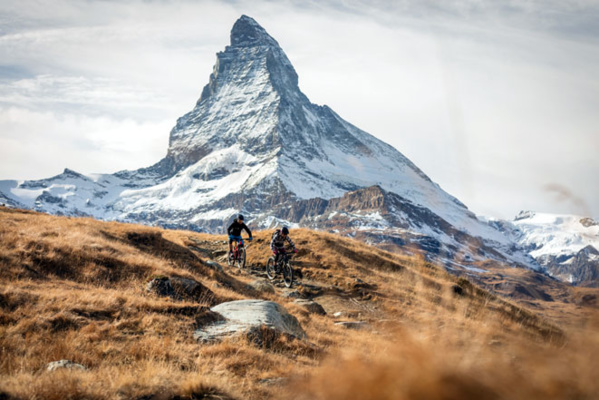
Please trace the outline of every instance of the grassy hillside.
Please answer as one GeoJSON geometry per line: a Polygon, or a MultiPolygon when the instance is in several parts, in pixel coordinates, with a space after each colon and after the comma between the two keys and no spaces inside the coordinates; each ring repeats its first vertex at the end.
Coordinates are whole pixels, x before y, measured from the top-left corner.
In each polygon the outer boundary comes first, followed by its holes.
{"type": "Polygon", "coordinates": [[[226,237],[77,218],[69,218],[0,208],[0,398],[172,399],[178,398],[247,399],[280,398],[317,399],[452,399],[487,398],[526,399],[597,398],[599,383],[595,380],[599,357],[599,325],[592,315],[594,303],[581,308],[574,303],[561,306],[561,319],[550,319],[497,296],[416,258],[398,256],[347,238],[306,230],[292,230],[292,236],[300,250],[294,262],[299,278],[295,291],[321,304],[328,315],[311,314],[284,295],[289,292],[276,282],[274,293],[260,290],[255,281],[266,281],[263,272],[271,232],[257,232],[249,251],[248,269],[241,271],[225,265],[226,237]],[[309,338],[303,341],[282,336],[269,346],[259,346],[241,336],[216,343],[197,343],[192,332],[213,319],[209,307],[226,301],[255,298],[278,302],[300,321],[309,338]],[[185,278],[199,282],[201,290],[175,298],[158,296],[147,291],[146,284],[155,277],[185,278]],[[66,359],[85,365],[86,371],[45,371],[48,362],[66,359]],[[363,329],[350,329],[334,323],[341,321],[363,321],[363,329]],[[225,272],[211,268],[209,261],[220,262],[225,272]]]}

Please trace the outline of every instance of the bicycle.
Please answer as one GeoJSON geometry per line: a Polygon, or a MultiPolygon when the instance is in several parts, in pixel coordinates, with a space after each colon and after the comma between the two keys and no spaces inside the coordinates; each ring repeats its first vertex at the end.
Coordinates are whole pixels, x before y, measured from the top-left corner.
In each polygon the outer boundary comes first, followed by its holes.
{"type": "Polygon", "coordinates": [[[232,266],[236,265],[240,270],[245,268],[246,260],[246,250],[249,245],[245,247],[243,239],[241,240],[235,240],[235,244],[233,248],[233,251],[229,253],[228,258],[228,266],[232,266]]]}
{"type": "Polygon", "coordinates": [[[273,280],[277,274],[282,273],[285,286],[288,288],[291,288],[293,281],[293,270],[290,264],[290,260],[292,257],[293,253],[289,253],[284,250],[284,252],[279,254],[278,260],[277,262],[274,256],[269,258],[266,264],[266,273],[269,279],[273,280]]]}

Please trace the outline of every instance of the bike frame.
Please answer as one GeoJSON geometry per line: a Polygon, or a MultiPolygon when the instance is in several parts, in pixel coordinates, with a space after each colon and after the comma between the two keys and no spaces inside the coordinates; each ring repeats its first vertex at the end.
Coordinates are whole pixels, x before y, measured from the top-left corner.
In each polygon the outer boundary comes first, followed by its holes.
{"type": "Polygon", "coordinates": [[[232,261],[237,261],[239,258],[239,251],[242,247],[246,249],[251,245],[249,244],[246,245],[244,240],[242,237],[239,241],[239,239],[234,239],[235,244],[234,245],[231,253],[233,257],[232,256],[232,261]]]}
{"type": "Polygon", "coordinates": [[[234,259],[238,259],[239,255],[239,249],[243,247],[244,247],[248,248],[244,245],[244,243],[243,239],[239,240],[235,240],[235,244],[233,248],[233,251],[234,259]]]}
{"type": "Polygon", "coordinates": [[[284,253],[280,259],[279,264],[285,265],[284,264],[288,263],[288,262],[292,257],[292,255],[288,253],[284,253]]]}
{"type": "Polygon", "coordinates": [[[284,252],[283,253],[279,253],[280,256],[278,262],[276,263],[277,265],[282,267],[284,264],[289,262],[289,261],[292,257],[294,253],[287,251],[287,249],[283,249],[284,252]]]}
{"type": "Polygon", "coordinates": [[[277,275],[282,274],[285,285],[288,288],[292,287],[293,283],[293,269],[290,264],[290,260],[294,253],[290,252],[287,248],[282,248],[278,251],[276,256],[274,255],[269,258],[266,264],[266,273],[269,279],[273,281],[277,275]]]}

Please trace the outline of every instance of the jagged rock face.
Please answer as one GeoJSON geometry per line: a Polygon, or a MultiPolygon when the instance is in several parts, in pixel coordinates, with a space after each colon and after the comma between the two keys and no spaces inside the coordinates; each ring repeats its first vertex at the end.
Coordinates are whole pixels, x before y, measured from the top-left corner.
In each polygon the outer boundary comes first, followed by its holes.
{"type": "Polygon", "coordinates": [[[286,75],[285,80],[297,86],[297,76],[286,56],[275,41],[254,21],[248,17],[243,17],[235,23],[231,33],[231,45],[226,47],[225,51],[217,54],[217,60],[210,78],[210,82],[206,85],[196,106],[191,112],[180,118],[171,132],[167,158],[172,159],[176,170],[180,170],[197,162],[213,152],[237,146],[238,150],[256,156],[266,157],[280,145],[276,134],[277,116],[281,97],[274,84],[275,78],[285,79],[277,75],[286,75]],[[276,64],[279,68],[274,68],[271,64],[276,64]]]}
{"type": "Polygon", "coordinates": [[[545,255],[540,257],[539,261],[551,275],[563,281],[571,283],[578,286],[582,286],[599,287],[599,251],[594,247],[590,245],[573,254],[557,256],[553,255],[545,255]]]}

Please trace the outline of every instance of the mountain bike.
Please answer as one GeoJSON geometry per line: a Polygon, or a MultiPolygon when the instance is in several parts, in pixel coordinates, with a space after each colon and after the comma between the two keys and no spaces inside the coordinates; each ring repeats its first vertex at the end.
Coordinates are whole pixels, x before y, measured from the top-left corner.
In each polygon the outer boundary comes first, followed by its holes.
{"type": "Polygon", "coordinates": [[[246,260],[246,250],[249,246],[245,246],[243,239],[241,240],[235,240],[234,242],[233,251],[229,253],[228,258],[228,266],[236,266],[240,269],[245,268],[246,260]]]}
{"type": "Polygon", "coordinates": [[[290,253],[285,250],[277,256],[278,260],[273,256],[269,258],[266,264],[266,273],[269,279],[273,280],[277,274],[282,273],[285,286],[289,288],[293,285],[293,270],[290,264],[290,260],[292,257],[293,253],[290,253]]]}

